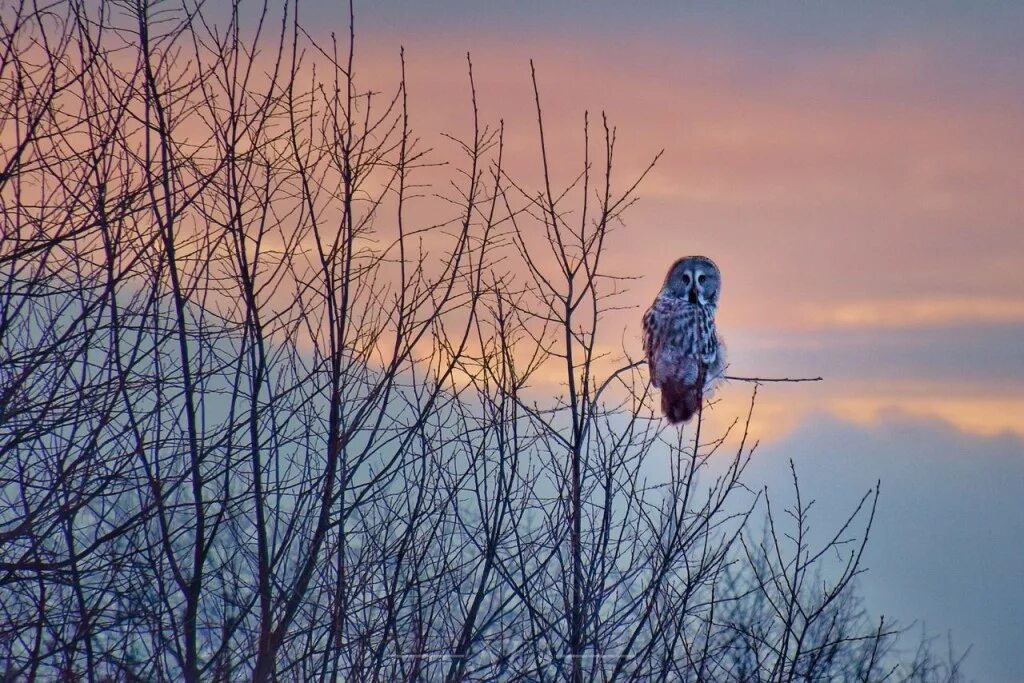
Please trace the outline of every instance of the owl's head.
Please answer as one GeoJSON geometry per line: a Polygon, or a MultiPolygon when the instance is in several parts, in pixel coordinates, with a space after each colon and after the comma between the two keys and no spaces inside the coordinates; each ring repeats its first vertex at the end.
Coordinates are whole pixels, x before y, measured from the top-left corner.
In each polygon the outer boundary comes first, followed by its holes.
{"type": "Polygon", "coordinates": [[[687,256],[676,261],[669,270],[662,289],[677,298],[687,299],[690,303],[717,306],[721,285],[721,276],[718,268],[712,260],[703,256],[687,256]]]}

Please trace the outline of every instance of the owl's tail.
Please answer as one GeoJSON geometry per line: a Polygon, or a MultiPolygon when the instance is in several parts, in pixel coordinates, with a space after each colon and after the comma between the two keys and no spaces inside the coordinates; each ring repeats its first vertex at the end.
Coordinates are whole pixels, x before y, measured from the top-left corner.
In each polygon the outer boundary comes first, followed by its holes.
{"type": "Polygon", "coordinates": [[[688,421],[697,413],[700,408],[702,397],[701,384],[687,384],[674,379],[665,379],[662,384],[661,391],[661,405],[663,413],[671,424],[676,424],[688,421]]]}

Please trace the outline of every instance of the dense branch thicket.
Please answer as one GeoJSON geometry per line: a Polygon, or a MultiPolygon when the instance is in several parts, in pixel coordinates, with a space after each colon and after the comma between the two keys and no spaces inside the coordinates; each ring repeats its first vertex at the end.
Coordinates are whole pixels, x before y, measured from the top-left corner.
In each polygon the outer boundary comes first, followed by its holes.
{"type": "Polygon", "coordinates": [[[957,678],[956,664],[936,662],[926,650],[900,655],[895,628],[865,616],[853,591],[878,492],[869,491],[846,525],[817,546],[808,535],[807,503],[797,494],[784,512],[741,482],[754,445],[739,418],[734,439],[666,428],[652,412],[644,369],[627,357],[607,359],[602,313],[614,305],[623,281],[605,268],[606,237],[633,200],[642,177],[612,180],[616,132],[604,121],[586,121],[579,174],[560,185],[549,171],[538,95],[540,188],[530,188],[503,167],[503,129],[479,121],[470,65],[466,102],[474,123],[443,167],[411,133],[404,77],[386,94],[358,88],[353,32],[342,41],[312,38],[296,21],[294,8],[236,7],[215,21],[194,4],[137,2],[5,3],[0,16],[0,673],[3,680],[428,680],[931,681],[957,678]]]}

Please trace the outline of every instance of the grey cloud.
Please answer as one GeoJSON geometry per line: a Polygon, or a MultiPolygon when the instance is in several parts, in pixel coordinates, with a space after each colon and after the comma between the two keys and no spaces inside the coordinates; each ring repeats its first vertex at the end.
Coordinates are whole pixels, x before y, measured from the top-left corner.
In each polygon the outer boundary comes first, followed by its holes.
{"type": "Polygon", "coordinates": [[[960,433],[945,423],[894,415],[875,428],[860,427],[825,416],[815,416],[787,438],[764,448],[748,471],[749,484],[765,483],[781,503],[789,493],[788,457],[794,459],[804,495],[817,499],[814,518],[819,529],[835,527],[878,478],[882,483],[882,496],[865,560],[870,571],[863,577],[861,587],[871,612],[899,619],[904,624],[921,619],[931,634],[944,635],[950,631],[957,647],[973,646],[967,672],[977,680],[991,682],[1020,681],[1021,646],[1024,641],[1024,441],[1013,437],[983,438],[960,433]]]}
{"type": "Polygon", "coordinates": [[[987,325],[902,329],[838,329],[776,333],[768,336],[736,331],[727,338],[732,354],[733,369],[754,368],[762,375],[820,374],[834,380],[871,378],[906,380],[918,379],[978,382],[1024,390],[1024,325],[988,326],[987,325]]]}

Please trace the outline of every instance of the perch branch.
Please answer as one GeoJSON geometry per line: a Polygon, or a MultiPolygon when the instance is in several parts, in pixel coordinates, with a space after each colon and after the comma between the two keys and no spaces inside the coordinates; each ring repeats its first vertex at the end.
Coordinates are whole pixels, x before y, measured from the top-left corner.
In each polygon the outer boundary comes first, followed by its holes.
{"type": "MultiPolygon", "coordinates": [[[[823,381],[823,377],[789,378],[746,377],[723,375],[722,379],[726,380],[746,382],[751,382],[756,384],[765,383],[791,383],[814,382],[823,381]]],[[[611,382],[623,373],[633,369],[647,364],[647,360],[638,360],[618,369],[609,376],[600,386],[597,390],[594,397],[595,402],[599,400],[600,396],[611,382]]]]}
{"type": "Polygon", "coordinates": [[[815,382],[822,381],[823,377],[793,378],[774,378],[752,377],[743,377],[724,375],[721,379],[736,381],[759,383],[773,382],[777,383],[786,382],[792,383],[805,382],[815,382]]]}

